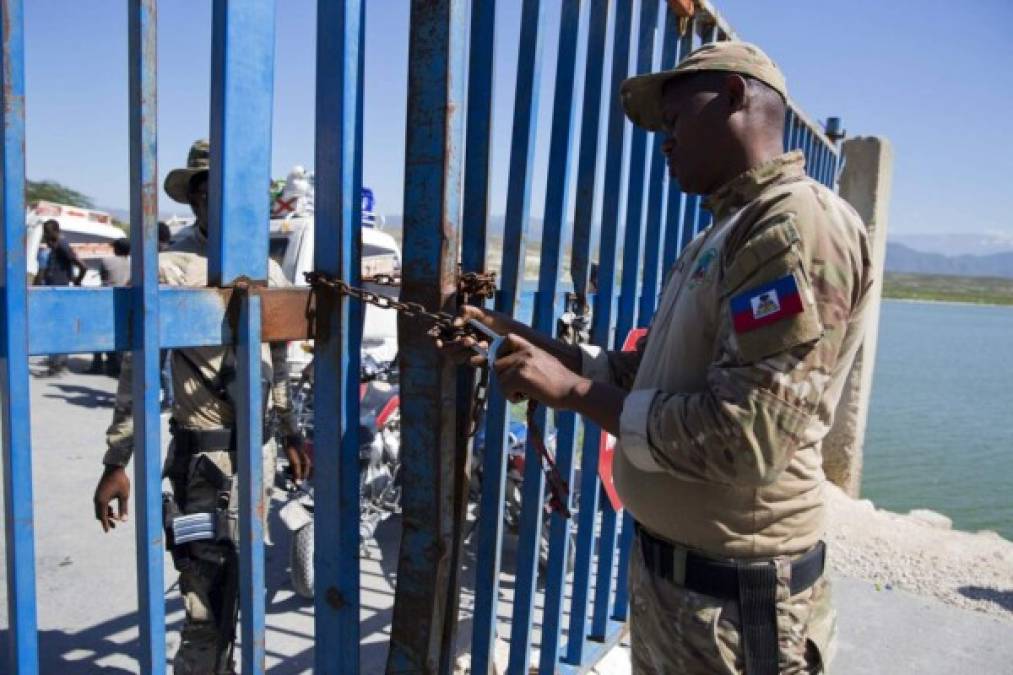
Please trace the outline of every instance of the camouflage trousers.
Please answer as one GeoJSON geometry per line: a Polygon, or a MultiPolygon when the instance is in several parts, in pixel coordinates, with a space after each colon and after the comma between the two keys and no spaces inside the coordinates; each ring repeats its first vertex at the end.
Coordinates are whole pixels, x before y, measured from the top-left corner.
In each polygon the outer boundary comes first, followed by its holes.
{"type": "MultiPolygon", "coordinates": [[[[738,601],[715,598],[690,591],[656,575],[645,566],[639,542],[635,541],[632,550],[629,581],[631,612],[631,656],[634,675],[737,675],[745,673],[741,643],[738,601]]],[[[825,576],[809,589],[789,597],[790,559],[780,557],[776,562],[778,570],[778,583],[776,611],[779,642],[779,674],[786,675],[824,673],[832,655],[836,618],[831,603],[830,583],[825,576]]]]}
{"type": "MultiPolygon", "coordinates": [[[[222,636],[219,629],[224,608],[235,603],[236,599],[224,597],[223,579],[230,574],[238,574],[238,570],[230,567],[237,564],[237,557],[228,555],[227,548],[219,544],[193,542],[188,545],[190,558],[194,562],[180,573],[179,582],[185,613],[180,645],[173,661],[173,671],[178,675],[205,675],[213,673],[234,673],[234,663],[228,663],[216,670],[219,648],[224,638],[231,647],[236,635],[222,636]]],[[[201,475],[193,470],[196,460],[203,454],[228,476],[234,476],[239,468],[234,466],[231,454],[222,450],[196,454],[191,460],[186,489],[186,502],[183,510],[188,513],[211,512],[216,508],[217,489],[201,475]]],[[[264,445],[263,460],[263,484],[265,503],[269,504],[273,485],[277,449],[273,439],[264,445]]],[[[234,534],[238,532],[238,486],[234,486],[230,500],[229,518],[234,534]]],[[[265,507],[263,524],[265,536],[268,541],[267,511],[265,507]]],[[[170,467],[173,460],[173,449],[171,445],[165,467],[170,467]]]]}

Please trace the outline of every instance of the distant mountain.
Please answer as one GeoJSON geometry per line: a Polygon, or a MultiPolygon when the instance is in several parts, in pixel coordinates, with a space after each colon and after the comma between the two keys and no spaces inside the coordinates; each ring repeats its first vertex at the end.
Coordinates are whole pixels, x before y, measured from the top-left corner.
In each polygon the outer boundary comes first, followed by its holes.
{"type": "Polygon", "coordinates": [[[994,277],[1013,278],[1013,250],[985,255],[962,255],[948,256],[937,253],[927,253],[896,242],[888,242],[886,254],[886,271],[898,273],[985,277],[994,277]]]}
{"type": "Polygon", "coordinates": [[[901,234],[889,234],[889,240],[920,252],[940,254],[947,256],[975,255],[980,256],[1013,251],[1013,233],[993,232],[969,232],[967,233],[951,233],[933,234],[929,233],[901,234]]]}

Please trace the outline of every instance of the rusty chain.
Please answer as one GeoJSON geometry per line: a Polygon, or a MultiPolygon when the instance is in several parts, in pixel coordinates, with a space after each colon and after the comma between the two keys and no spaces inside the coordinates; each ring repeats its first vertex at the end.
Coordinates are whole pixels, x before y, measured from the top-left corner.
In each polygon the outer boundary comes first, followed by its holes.
{"type": "MultiPolygon", "coordinates": [[[[351,285],[342,280],[318,271],[311,271],[304,274],[309,285],[315,289],[324,288],[382,309],[391,309],[404,316],[431,324],[426,333],[435,339],[451,340],[468,335],[479,338],[483,336],[474,336],[465,328],[454,325],[455,316],[445,312],[431,312],[419,303],[401,301],[394,297],[351,285]]],[[[465,272],[459,274],[458,293],[464,303],[493,297],[496,290],[494,273],[465,272]]],[[[472,437],[477,433],[489,386],[489,368],[484,368],[473,398],[467,437],[472,437]]],[[[396,274],[380,274],[362,278],[363,283],[369,283],[380,286],[397,287],[401,286],[401,276],[396,274]]]]}
{"type": "MultiPolygon", "coordinates": [[[[323,272],[312,271],[304,273],[306,280],[313,289],[325,288],[382,309],[391,309],[406,317],[421,320],[432,324],[426,333],[435,339],[450,340],[467,335],[484,340],[484,336],[472,335],[467,328],[454,325],[455,316],[444,312],[431,312],[419,303],[401,301],[393,297],[351,285],[323,272]]],[[[547,506],[550,511],[558,511],[565,519],[571,516],[568,506],[568,485],[559,472],[552,455],[545,446],[540,429],[533,418],[537,403],[532,400],[528,404],[527,423],[551,496],[547,506]]],[[[494,273],[459,272],[458,291],[462,304],[493,297],[496,290],[494,273]]],[[[474,394],[467,435],[470,439],[477,433],[489,390],[490,369],[487,364],[482,370],[474,394]]],[[[363,278],[362,282],[382,286],[396,287],[401,285],[401,276],[394,274],[379,274],[363,278]]]]}

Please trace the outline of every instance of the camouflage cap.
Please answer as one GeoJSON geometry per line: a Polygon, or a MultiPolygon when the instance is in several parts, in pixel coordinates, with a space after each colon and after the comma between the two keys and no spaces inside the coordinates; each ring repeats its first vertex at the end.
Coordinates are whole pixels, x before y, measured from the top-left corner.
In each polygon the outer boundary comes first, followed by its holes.
{"type": "Polygon", "coordinates": [[[165,179],[164,188],[167,194],[175,201],[185,204],[189,203],[187,198],[190,182],[194,176],[209,171],[210,161],[209,141],[205,139],[199,139],[191,145],[187,160],[187,167],[171,170],[165,179]]]}
{"type": "Polygon", "coordinates": [[[766,84],[787,98],[786,82],[784,76],[778,67],[763,51],[753,44],[739,41],[722,41],[707,44],[690,53],[675,69],[632,77],[624,81],[620,88],[621,100],[626,114],[634,124],[652,131],[662,131],[664,124],[661,105],[664,85],[673,78],[706,71],[723,71],[749,76],[766,84]]]}

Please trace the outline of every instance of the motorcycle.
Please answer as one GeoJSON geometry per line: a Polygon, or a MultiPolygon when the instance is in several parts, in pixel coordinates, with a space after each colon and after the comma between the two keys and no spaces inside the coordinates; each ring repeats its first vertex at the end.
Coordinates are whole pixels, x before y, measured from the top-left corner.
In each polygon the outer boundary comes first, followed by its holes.
{"type": "MultiPolygon", "coordinates": [[[[360,422],[359,426],[360,508],[359,528],[361,553],[368,557],[367,542],[372,539],[380,523],[401,510],[399,393],[396,360],[380,364],[372,356],[364,355],[360,372],[360,422]]],[[[313,517],[314,497],[312,484],[305,480],[300,486],[286,480],[290,498],[280,512],[281,519],[293,534],[290,552],[291,582],[297,594],[308,599],[313,597],[314,589],[313,563],[314,537],[313,517]]],[[[298,423],[305,437],[307,452],[313,454],[313,388],[312,362],[304,370],[300,379],[292,388],[292,403],[298,423]]]]}
{"type": "MultiPolygon", "coordinates": [[[[522,421],[512,419],[509,423],[504,493],[505,497],[503,516],[505,530],[513,535],[519,535],[522,509],[522,493],[526,455],[527,425],[522,421]]],[[[478,503],[482,484],[482,459],[485,448],[485,427],[480,423],[479,430],[474,439],[471,484],[469,496],[473,502],[478,503]]],[[[548,564],[550,533],[548,513],[551,496],[546,488],[543,504],[543,519],[538,556],[539,568],[544,571],[548,564]]],[[[574,566],[576,547],[576,529],[571,527],[568,540],[567,570],[572,571],[574,566]]],[[[556,443],[555,431],[544,438],[546,447],[550,452],[554,452],[556,443]]],[[[467,537],[471,537],[477,526],[477,519],[467,537]]]]}

